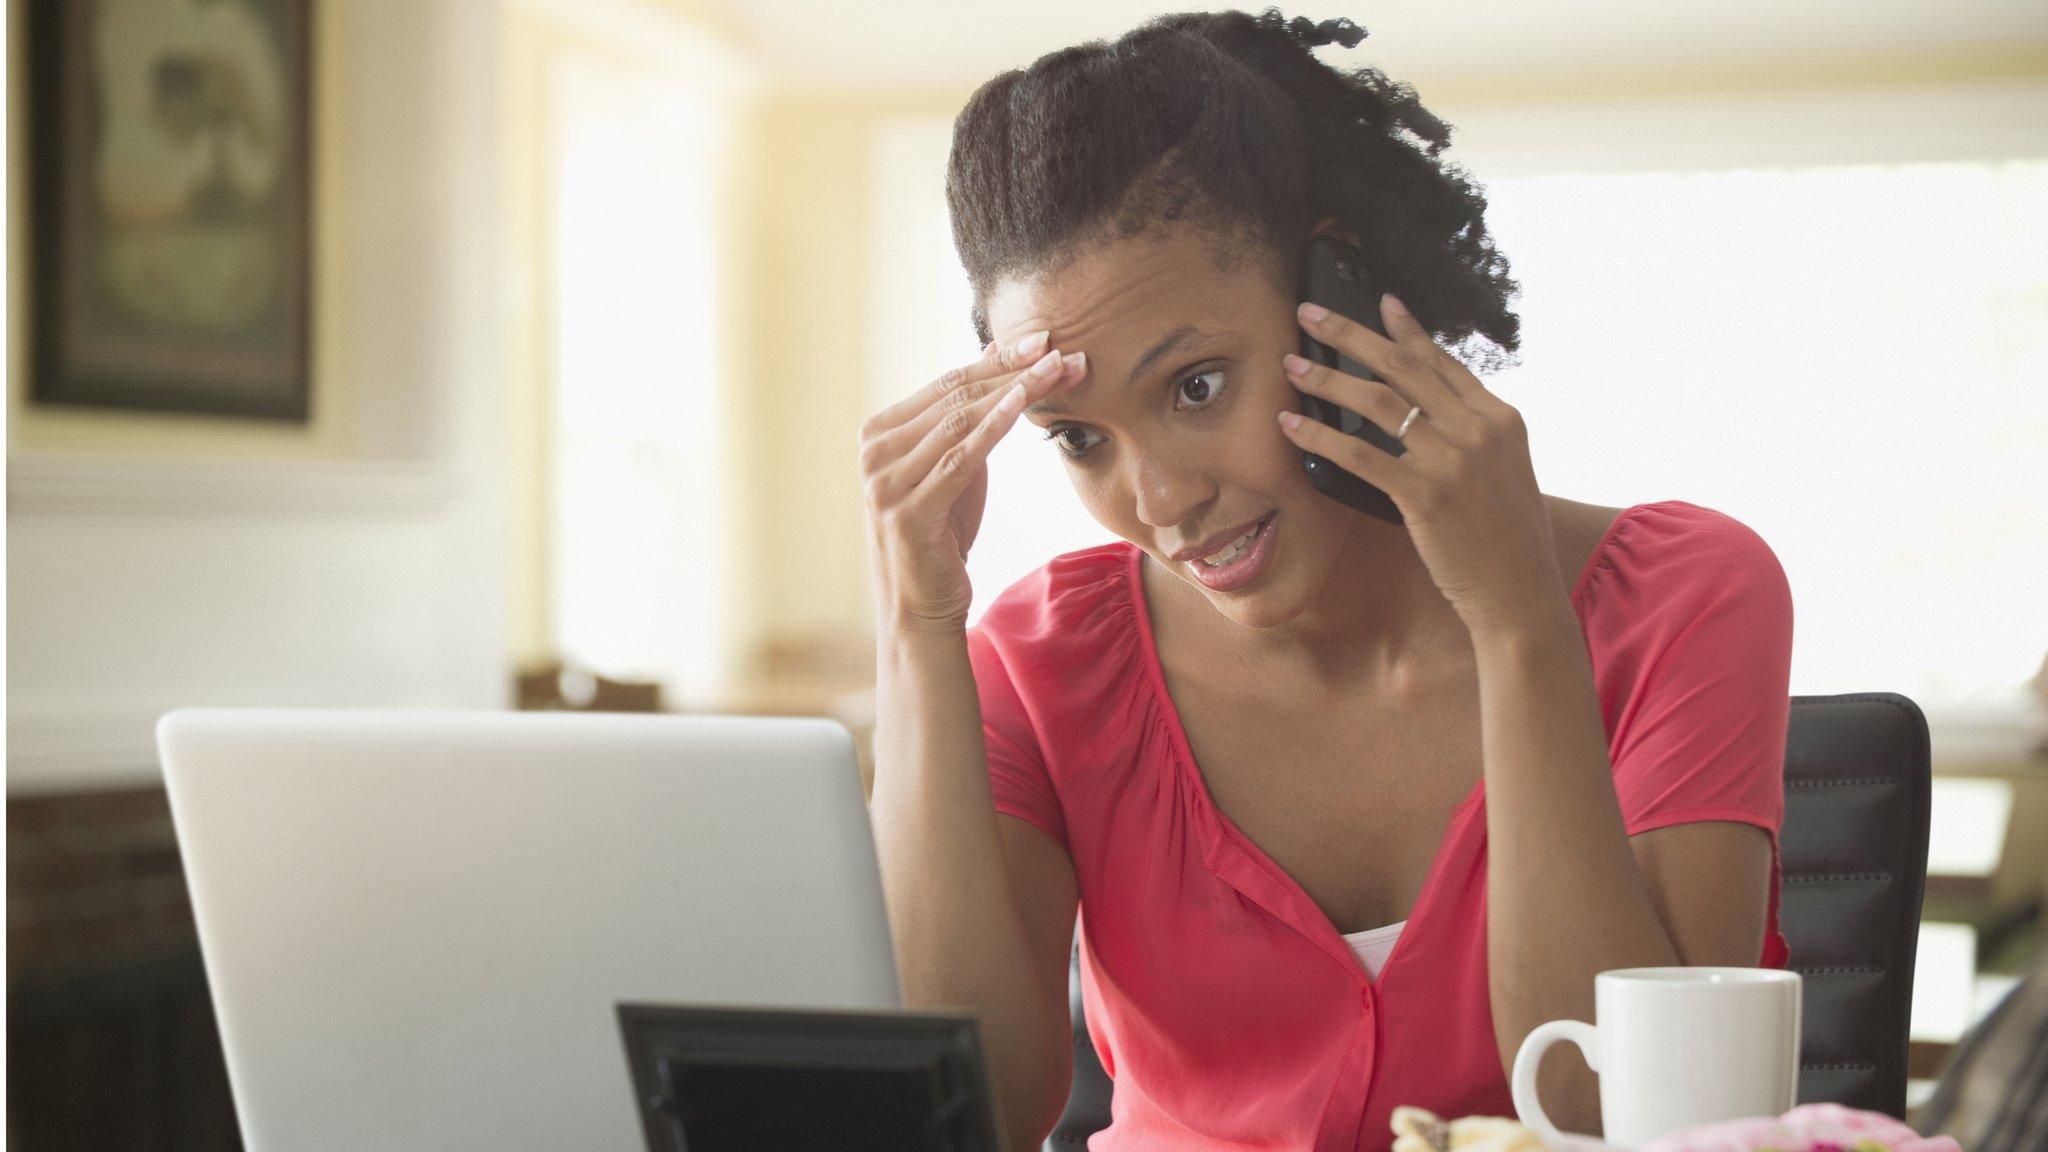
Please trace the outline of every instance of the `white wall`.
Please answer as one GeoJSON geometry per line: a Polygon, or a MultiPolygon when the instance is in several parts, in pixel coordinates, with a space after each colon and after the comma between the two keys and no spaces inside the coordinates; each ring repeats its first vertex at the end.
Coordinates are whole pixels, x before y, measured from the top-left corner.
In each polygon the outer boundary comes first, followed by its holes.
{"type": "Polygon", "coordinates": [[[11,793],[132,783],[156,778],[152,723],[164,710],[189,704],[504,708],[510,701],[505,592],[505,431],[499,372],[495,105],[499,12],[491,0],[350,0],[323,19],[321,60],[340,63],[344,103],[314,145],[346,176],[314,212],[339,232],[340,302],[314,340],[341,343],[348,379],[327,381],[347,402],[355,436],[351,454],[272,459],[16,450],[11,439],[8,466],[8,788],[11,793]]]}

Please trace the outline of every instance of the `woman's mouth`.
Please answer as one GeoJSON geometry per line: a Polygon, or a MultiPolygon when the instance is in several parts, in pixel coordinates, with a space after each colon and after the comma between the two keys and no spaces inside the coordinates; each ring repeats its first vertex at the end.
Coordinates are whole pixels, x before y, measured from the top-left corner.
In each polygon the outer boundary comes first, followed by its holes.
{"type": "Polygon", "coordinates": [[[1257,526],[1209,557],[1187,561],[1186,565],[1197,580],[1210,590],[1225,592],[1240,589],[1258,578],[1270,563],[1274,545],[1276,511],[1269,513],[1258,522],[1257,526]]]}

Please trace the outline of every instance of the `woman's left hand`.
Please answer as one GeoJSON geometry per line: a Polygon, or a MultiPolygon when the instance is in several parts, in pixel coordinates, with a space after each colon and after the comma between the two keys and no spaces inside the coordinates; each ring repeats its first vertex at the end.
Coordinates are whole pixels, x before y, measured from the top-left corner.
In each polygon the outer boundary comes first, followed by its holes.
{"type": "Polygon", "coordinates": [[[1324,457],[1386,492],[1401,512],[1416,548],[1435,582],[1473,634],[1546,621],[1560,609],[1569,612],[1569,596],[1558,567],[1549,518],[1533,472],[1525,425],[1518,411],[1494,395],[1389,294],[1380,305],[1388,338],[1338,314],[1304,304],[1297,319],[1312,336],[1373,370],[1382,381],[1369,381],[1289,355],[1284,366],[1295,387],[1356,412],[1393,435],[1414,405],[1422,410],[1401,439],[1406,452],[1398,457],[1370,443],[1293,412],[1280,413],[1283,431],[1297,446],[1324,457]]]}

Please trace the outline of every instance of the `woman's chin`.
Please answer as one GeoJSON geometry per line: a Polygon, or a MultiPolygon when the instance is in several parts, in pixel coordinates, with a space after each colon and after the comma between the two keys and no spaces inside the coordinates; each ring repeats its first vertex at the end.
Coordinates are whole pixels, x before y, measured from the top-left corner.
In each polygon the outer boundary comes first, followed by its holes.
{"type": "Polygon", "coordinates": [[[1187,579],[1219,614],[1246,628],[1265,629],[1284,623],[1298,613],[1299,607],[1277,572],[1272,572],[1252,586],[1232,592],[1212,591],[1191,578],[1187,579]]]}

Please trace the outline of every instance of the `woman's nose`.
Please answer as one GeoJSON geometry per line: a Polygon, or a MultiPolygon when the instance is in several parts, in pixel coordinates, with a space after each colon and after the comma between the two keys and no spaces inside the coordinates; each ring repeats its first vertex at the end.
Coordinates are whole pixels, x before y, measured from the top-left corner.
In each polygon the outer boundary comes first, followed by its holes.
{"type": "Polygon", "coordinates": [[[1164,528],[1185,522],[1192,510],[1214,496],[1214,486],[1202,469],[1185,462],[1151,453],[1137,454],[1133,486],[1136,496],[1136,513],[1143,522],[1152,527],[1164,528]]]}

